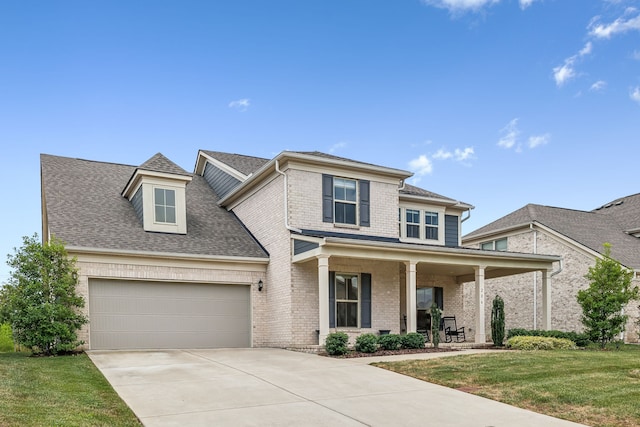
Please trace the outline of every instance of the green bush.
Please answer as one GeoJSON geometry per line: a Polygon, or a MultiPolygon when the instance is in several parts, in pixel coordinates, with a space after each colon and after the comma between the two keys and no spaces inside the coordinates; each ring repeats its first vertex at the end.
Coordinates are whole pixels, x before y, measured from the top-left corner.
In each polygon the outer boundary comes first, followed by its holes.
{"type": "Polygon", "coordinates": [[[12,333],[11,328],[9,324],[3,323],[5,324],[0,324],[0,352],[8,352],[14,350],[14,344],[12,338],[12,333]]]}
{"type": "Polygon", "coordinates": [[[378,348],[378,338],[375,334],[371,333],[366,333],[357,337],[355,343],[355,350],[359,352],[367,353],[371,353],[375,352],[378,348]]]}
{"type": "Polygon", "coordinates": [[[417,349],[424,348],[425,344],[425,337],[420,333],[411,332],[405,335],[401,336],[401,344],[402,348],[413,349],[417,349]]]}
{"type": "Polygon", "coordinates": [[[519,328],[509,329],[507,337],[508,339],[516,336],[536,336],[556,338],[567,339],[574,342],[579,347],[587,347],[591,342],[587,334],[583,333],[578,333],[573,331],[569,332],[565,332],[556,330],[530,330],[519,328]]]}
{"type": "Polygon", "coordinates": [[[574,342],[564,338],[558,338],[538,336],[515,336],[507,340],[506,347],[518,350],[561,350],[576,349],[574,342]]]}
{"type": "Polygon", "coordinates": [[[378,342],[380,346],[385,350],[395,350],[400,349],[402,343],[402,339],[400,335],[396,334],[389,334],[385,335],[378,336],[378,342]]]}
{"type": "Polygon", "coordinates": [[[348,339],[348,335],[343,332],[336,332],[328,335],[325,340],[325,349],[329,355],[345,355],[348,351],[348,345],[347,347],[348,339]]]}

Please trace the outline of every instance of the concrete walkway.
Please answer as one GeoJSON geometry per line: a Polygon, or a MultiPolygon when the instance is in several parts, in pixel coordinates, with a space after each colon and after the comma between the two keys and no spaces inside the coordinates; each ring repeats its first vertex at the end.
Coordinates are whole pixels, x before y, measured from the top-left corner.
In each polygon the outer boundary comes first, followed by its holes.
{"type": "MultiPolygon", "coordinates": [[[[276,349],[218,349],[208,350],[132,351],[91,351],[88,355],[124,400],[146,426],[433,426],[524,427],[529,426],[561,427],[578,425],[419,380],[367,365],[381,358],[336,359],[276,349]]],[[[465,350],[455,354],[468,354],[483,350],[465,350]]],[[[410,357],[430,358],[436,355],[424,354],[410,357]]]]}

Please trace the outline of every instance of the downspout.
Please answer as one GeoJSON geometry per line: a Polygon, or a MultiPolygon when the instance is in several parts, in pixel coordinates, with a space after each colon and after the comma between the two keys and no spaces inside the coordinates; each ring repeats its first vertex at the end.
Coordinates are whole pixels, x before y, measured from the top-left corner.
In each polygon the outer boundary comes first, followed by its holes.
{"type": "Polygon", "coordinates": [[[468,213],[467,217],[461,218],[460,224],[461,223],[462,223],[469,219],[471,215],[471,209],[468,209],[466,212],[468,213]]]}
{"type": "MultiPolygon", "coordinates": [[[[533,329],[537,331],[537,271],[534,271],[533,274],[533,329]]],[[[537,230],[533,227],[533,223],[530,223],[530,229],[533,233],[533,254],[537,254],[537,230]]]]}
{"type": "Polygon", "coordinates": [[[287,174],[280,170],[279,164],[279,160],[275,159],[275,171],[280,174],[284,177],[284,191],[283,195],[284,205],[284,217],[285,227],[287,230],[296,232],[302,234],[301,230],[290,226],[289,222],[288,213],[288,178],[287,174]]]}

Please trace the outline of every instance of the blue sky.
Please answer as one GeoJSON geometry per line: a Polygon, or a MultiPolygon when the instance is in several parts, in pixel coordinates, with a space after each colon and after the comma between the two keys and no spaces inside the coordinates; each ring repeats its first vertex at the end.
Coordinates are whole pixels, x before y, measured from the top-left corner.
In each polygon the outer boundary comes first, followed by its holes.
{"type": "MultiPolygon", "coordinates": [[[[621,196],[638,193],[638,163],[640,127],[640,0],[405,0],[249,1],[6,1],[0,2],[0,172],[10,203],[0,212],[0,257],[21,245],[21,236],[40,233],[39,153],[137,165],[159,151],[192,172],[198,148],[270,157],[284,150],[318,150],[373,163],[415,171],[415,185],[477,206],[462,230],[467,233],[529,203],[588,210],[621,196]]],[[[0,264],[0,281],[8,277],[8,266],[0,264]]]]}

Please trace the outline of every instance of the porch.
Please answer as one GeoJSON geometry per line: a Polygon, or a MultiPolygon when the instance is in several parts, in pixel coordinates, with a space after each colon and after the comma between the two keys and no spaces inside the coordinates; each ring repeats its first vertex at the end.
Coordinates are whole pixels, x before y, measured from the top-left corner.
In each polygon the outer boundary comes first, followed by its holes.
{"type": "Polygon", "coordinates": [[[317,287],[317,343],[322,344],[329,333],[337,330],[344,331],[353,337],[365,332],[377,333],[381,330],[390,330],[397,333],[417,331],[419,318],[418,289],[441,288],[444,315],[457,317],[459,323],[463,321],[465,311],[470,307],[464,307],[462,284],[470,282],[475,283],[474,316],[474,325],[459,325],[467,327],[467,341],[483,345],[487,340],[487,329],[485,322],[486,302],[484,288],[484,280],[540,270],[543,278],[542,292],[543,328],[547,328],[551,320],[551,279],[555,262],[561,261],[558,256],[502,252],[364,239],[360,238],[303,236],[295,235],[294,243],[293,265],[305,265],[305,269],[314,270],[317,287]],[[354,292],[353,298],[348,295],[349,289],[354,292]],[[363,273],[367,268],[373,272],[363,273]]]}

